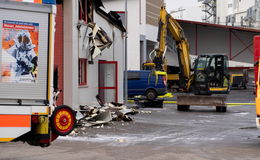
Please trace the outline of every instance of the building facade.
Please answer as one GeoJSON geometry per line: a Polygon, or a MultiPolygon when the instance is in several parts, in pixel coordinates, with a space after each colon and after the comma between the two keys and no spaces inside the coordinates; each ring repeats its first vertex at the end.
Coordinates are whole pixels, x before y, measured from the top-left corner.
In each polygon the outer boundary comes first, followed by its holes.
{"type": "Polygon", "coordinates": [[[54,90],[61,90],[57,104],[58,105],[67,105],[76,109],[81,105],[86,105],[97,104],[96,95],[100,96],[104,102],[118,102],[123,103],[124,97],[123,98],[124,93],[123,86],[125,65],[124,60],[124,37],[125,29],[120,20],[116,19],[117,15],[104,10],[101,0],[81,0],[77,1],[65,0],[53,1],[55,0],[36,1],[24,0],[24,2],[43,3],[49,3],[56,4],[55,32],[54,51],[54,81],[53,86],[54,90]]]}
{"type": "Polygon", "coordinates": [[[83,0],[77,1],[65,0],[62,2],[63,8],[63,27],[64,31],[63,38],[64,53],[63,58],[63,66],[64,70],[63,75],[64,104],[77,107],[80,105],[88,105],[96,103],[96,95],[99,94],[105,102],[123,102],[123,92],[124,54],[124,27],[116,22],[112,15],[103,10],[102,1],[83,0]],[[95,34],[95,30],[93,27],[91,33],[88,32],[90,28],[89,23],[97,24],[97,28],[101,28],[102,30],[97,37],[94,37],[93,41],[104,32],[107,34],[102,38],[108,38],[112,42],[109,46],[102,49],[97,47],[91,53],[91,48],[96,42],[91,46],[90,42],[91,36],[95,34]],[[100,50],[102,50],[100,54],[96,54],[100,50]]]}
{"type": "Polygon", "coordinates": [[[157,39],[158,25],[158,20],[160,8],[164,3],[164,0],[126,0],[128,1],[120,0],[103,0],[104,4],[107,8],[107,9],[119,12],[125,12],[127,6],[127,30],[128,34],[127,39],[127,57],[128,61],[127,70],[138,70],[142,68],[142,64],[148,59],[149,52],[153,50],[156,44],[157,39]]]}
{"type": "Polygon", "coordinates": [[[259,0],[232,0],[222,1],[218,0],[217,2],[216,0],[217,12],[217,23],[219,24],[237,26],[260,29],[260,9],[259,0]]]}

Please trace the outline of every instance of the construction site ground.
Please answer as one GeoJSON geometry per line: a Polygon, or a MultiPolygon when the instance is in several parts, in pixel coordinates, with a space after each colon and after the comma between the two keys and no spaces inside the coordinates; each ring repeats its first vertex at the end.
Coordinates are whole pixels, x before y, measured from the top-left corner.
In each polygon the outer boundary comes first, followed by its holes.
{"type": "MultiPolygon", "coordinates": [[[[226,113],[217,113],[213,107],[191,107],[190,112],[181,112],[177,111],[176,104],[165,104],[163,108],[144,108],[138,109],[141,113],[131,116],[135,120],[131,122],[115,122],[99,127],[84,128],[82,133],[75,136],[62,137],[52,143],[50,147],[44,148],[36,147],[21,143],[4,143],[0,144],[0,160],[50,160],[54,159],[67,160],[96,160],[100,159],[111,160],[122,160],[126,159],[145,160],[218,160],[252,160],[259,159],[260,155],[260,131],[255,128],[255,105],[244,105],[238,104],[234,106],[229,106],[226,113]]],[[[228,102],[237,103],[254,103],[253,88],[245,90],[232,90],[228,98],[228,102]]]]}

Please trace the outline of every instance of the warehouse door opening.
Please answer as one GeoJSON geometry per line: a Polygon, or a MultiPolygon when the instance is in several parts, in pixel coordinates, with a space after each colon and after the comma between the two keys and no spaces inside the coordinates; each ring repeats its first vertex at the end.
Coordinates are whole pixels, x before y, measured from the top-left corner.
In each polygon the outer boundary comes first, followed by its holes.
{"type": "Polygon", "coordinates": [[[99,61],[99,94],[102,99],[105,103],[108,102],[118,102],[118,65],[117,61],[99,61]]]}

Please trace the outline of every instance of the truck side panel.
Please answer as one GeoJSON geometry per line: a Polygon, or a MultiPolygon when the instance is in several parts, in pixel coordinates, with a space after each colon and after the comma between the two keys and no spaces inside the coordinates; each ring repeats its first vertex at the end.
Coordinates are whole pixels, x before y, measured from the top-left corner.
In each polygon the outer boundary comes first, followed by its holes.
{"type": "MultiPolygon", "coordinates": [[[[28,99],[39,100],[47,100],[47,81],[48,75],[47,77],[48,71],[48,49],[49,27],[49,15],[45,13],[38,12],[34,12],[19,10],[5,9],[1,9],[0,5],[0,25],[2,29],[0,29],[0,71],[1,75],[0,84],[0,99],[19,99],[24,100],[28,99]],[[16,38],[10,40],[8,38],[17,36],[11,36],[11,30],[6,29],[5,31],[3,25],[9,26],[7,23],[31,23],[38,26],[37,31],[32,31],[25,29],[20,29],[25,31],[25,32],[29,31],[33,42],[31,43],[35,46],[34,51],[37,56],[38,60],[37,74],[36,81],[27,83],[26,82],[22,82],[16,77],[12,81],[7,78],[5,80],[3,77],[4,67],[8,67],[12,69],[10,66],[10,64],[14,65],[17,60],[8,51],[12,47],[14,42],[16,38]],[[3,46],[4,42],[7,42],[10,41],[10,46],[3,46]],[[6,63],[7,58],[9,62],[10,61],[14,61],[12,63],[10,62],[6,63]],[[33,39],[34,38],[37,40],[33,41],[33,39]]],[[[17,28],[17,35],[20,30],[17,28]]]]}
{"type": "Polygon", "coordinates": [[[38,145],[49,144],[50,142],[49,118],[51,111],[50,106],[52,103],[52,88],[53,56],[54,26],[53,19],[55,12],[55,7],[50,5],[42,5],[30,3],[8,2],[0,2],[0,91],[0,142],[18,141],[31,142],[30,144],[38,145]],[[17,69],[23,68],[22,74],[18,74],[17,69]],[[39,143],[47,138],[45,143],[39,143]],[[22,77],[25,75],[31,79],[22,77]],[[42,132],[44,128],[46,131],[42,132]]]}
{"type": "Polygon", "coordinates": [[[0,109],[0,133],[0,142],[6,142],[11,141],[16,138],[30,131],[31,129],[31,107],[29,106],[1,106],[0,109]]]}

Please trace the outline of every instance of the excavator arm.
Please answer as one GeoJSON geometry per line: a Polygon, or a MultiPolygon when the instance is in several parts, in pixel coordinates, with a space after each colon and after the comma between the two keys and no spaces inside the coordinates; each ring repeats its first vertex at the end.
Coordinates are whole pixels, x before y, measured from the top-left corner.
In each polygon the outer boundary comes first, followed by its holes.
{"type": "Polygon", "coordinates": [[[160,12],[159,22],[158,37],[159,46],[155,51],[155,55],[153,59],[152,60],[155,66],[156,70],[162,70],[167,72],[167,59],[165,59],[165,54],[167,47],[167,34],[169,34],[176,44],[175,44],[178,56],[178,58],[180,70],[179,78],[181,83],[180,86],[183,90],[189,90],[189,86],[191,74],[190,72],[191,68],[189,52],[189,45],[182,28],[178,22],[169,14],[167,12],[164,5],[163,7],[162,5],[160,12]]]}

